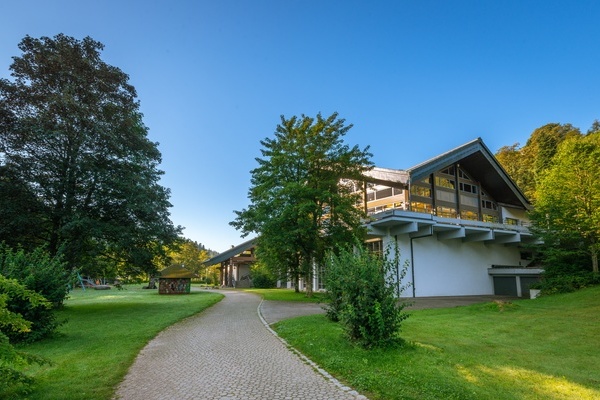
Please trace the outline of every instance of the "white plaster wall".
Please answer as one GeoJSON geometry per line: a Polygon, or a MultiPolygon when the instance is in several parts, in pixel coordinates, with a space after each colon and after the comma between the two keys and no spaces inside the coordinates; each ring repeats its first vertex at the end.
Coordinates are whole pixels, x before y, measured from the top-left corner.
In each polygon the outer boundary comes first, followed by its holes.
{"type": "MultiPolygon", "coordinates": [[[[520,252],[518,247],[508,247],[500,244],[486,244],[482,242],[463,242],[458,239],[442,241],[438,241],[436,236],[413,239],[414,281],[414,293],[415,297],[440,296],[475,295],[493,295],[493,281],[487,270],[492,264],[509,265],[518,265],[520,258],[520,252]]],[[[398,238],[402,260],[411,260],[410,247],[410,240],[406,234],[398,238]]],[[[412,283],[411,265],[404,280],[412,283]]],[[[402,296],[407,297],[413,297],[413,289],[409,288],[402,296]]]]}

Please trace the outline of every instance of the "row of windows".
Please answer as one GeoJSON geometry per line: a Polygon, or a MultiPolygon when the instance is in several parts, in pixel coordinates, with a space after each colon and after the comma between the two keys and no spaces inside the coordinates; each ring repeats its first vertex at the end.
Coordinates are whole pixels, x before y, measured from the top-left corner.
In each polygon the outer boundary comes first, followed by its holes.
{"type": "Polygon", "coordinates": [[[388,187],[390,188],[387,188],[367,193],[367,201],[371,201],[384,198],[389,197],[396,195],[402,194],[403,190],[398,188],[394,188],[388,187]]]}

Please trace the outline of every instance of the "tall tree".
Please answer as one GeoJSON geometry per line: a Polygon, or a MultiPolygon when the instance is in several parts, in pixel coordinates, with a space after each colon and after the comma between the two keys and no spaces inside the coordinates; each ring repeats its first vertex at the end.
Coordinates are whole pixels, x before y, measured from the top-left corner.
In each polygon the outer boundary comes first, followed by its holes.
{"type": "Polygon", "coordinates": [[[262,158],[256,158],[259,166],[252,171],[251,186],[249,191],[250,207],[241,211],[235,211],[237,218],[230,224],[242,231],[244,235],[254,232],[258,234],[257,254],[270,269],[280,272],[284,271],[295,282],[297,291],[299,278],[304,278],[307,285],[307,291],[311,294],[313,266],[322,264],[325,252],[339,242],[351,242],[364,234],[361,224],[362,210],[355,206],[359,195],[355,194],[350,180],[361,180],[364,172],[372,167],[368,147],[362,150],[357,145],[351,148],[343,142],[343,137],[353,125],[345,125],[345,119],[338,119],[338,113],[334,113],[325,119],[319,113],[315,119],[304,115],[287,119],[283,115],[273,138],[266,138],[260,142],[262,158]]]}
{"type": "Polygon", "coordinates": [[[572,137],[582,137],[581,133],[579,129],[569,124],[549,123],[534,130],[524,146],[520,149],[518,143],[511,146],[504,146],[497,152],[496,156],[500,162],[524,193],[530,200],[535,201],[537,194],[537,186],[542,176],[551,164],[553,158],[557,151],[559,145],[566,139],[572,137]]]}
{"type": "Polygon", "coordinates": [[[169,191],[158,184],[162,171],[157,169],[162,158],[156,144],[148,140],[135,90],[128,82],[128,76],[118,68],[105,63],[101,58],[102,44],[88,37],[80,40],[60,34],[53,38],[45,37],[38,39],[27,36],[18,44],[23,55],[14,57],[10,69],[13,80],[0,79],[0,155],[4,154],[4,165],[14,172],[16,180],[26,183],[28,189],[45,207],[44,235],[51,253],[63,251],[70,266],[84,266],[100,255],[109,255],[137,265],[144,270],[152,268],[151,261],[155,252],[177,237],[179,231],[169,219],[169,191]]]}
{"type": "Polygon", "coordinates": [[[600,135],[592,133],[584,137],[575,136],[565,140],[559,147],[548,170],[540,181],[535,210],[532,216],[536,229],[545,240],[545,247],[552,252],[553,256],[562,256],[573,269],[588,269],[590,264],[594,273],[598,273],[598,256],[600,249],[600,173],[600,135]],[[576,265],[577,254],[588,254],[588,265],[576,265]]]}

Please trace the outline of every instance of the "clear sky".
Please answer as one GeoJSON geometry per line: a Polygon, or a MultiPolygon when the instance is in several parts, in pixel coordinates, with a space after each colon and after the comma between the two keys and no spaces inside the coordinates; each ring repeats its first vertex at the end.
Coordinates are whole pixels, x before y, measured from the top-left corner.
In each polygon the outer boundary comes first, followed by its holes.
{"type": "Polygon", "coordinates": [[[172,222],[186,228],[183,235],[219,252],[245,240],[228,224],[235,216],[233,211],[247,207],[251,171],[260,152],[259,140],[272,136],[281,116],[329,114],[336,111],[353,127],[345,138],[348,145],[370,146],[376,166],[403,170],[480,136],[494,153],[503,145],[524,144],[534,129],[550,122],[571,123],[585,132],[600,115],[600,2],[579,0],[452,1],[404,0],[374,1],[283,0],[141,1],[115,0],[47,0],[4,1],[0,10],[0,77],[8,77],[11,57],[20,54],[16,44],[27,34],[36,38],[61,33],[81,39],[87,35],[104,44],[103,60],[123,70],[137,90],[151,141],[159,142],[165,174],[161,184],[171,190],[172,222]]]}

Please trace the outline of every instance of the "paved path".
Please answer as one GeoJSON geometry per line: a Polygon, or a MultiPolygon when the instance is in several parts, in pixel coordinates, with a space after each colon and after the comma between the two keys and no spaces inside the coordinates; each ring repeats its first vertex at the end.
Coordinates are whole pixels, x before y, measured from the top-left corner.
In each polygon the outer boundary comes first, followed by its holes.
{"type": "Polygon", "coordinates": [[[330,399],[335,400],[365,398],[318,372],[304,360],[288,349],[280,339],[270,332],[256,312],[261,299],[255,295],[239,291],[222,291],[226,296],[223,300],[202,313],[174,325],[162,332],[141,351],[116,393],[116,398],[125,400],[182,399],[222,400],[245,399],[251,400],[308,399],[330,399]]]}

